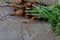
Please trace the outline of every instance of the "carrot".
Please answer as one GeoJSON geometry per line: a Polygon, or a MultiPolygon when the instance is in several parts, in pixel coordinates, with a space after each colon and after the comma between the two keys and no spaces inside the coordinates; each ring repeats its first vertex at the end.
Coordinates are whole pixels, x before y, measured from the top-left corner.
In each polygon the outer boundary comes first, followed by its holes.
{"type": "Polygon", "coordinates": [[[24,18],[29,19],[30,17],[29,13],[26,13],[24,16],[24,18]]]}
{"type": "Polygon", "coordinates": [[[18,15],[23,15],[23,10],[20,9],[20,10],[15,11],[15,14],[18,15]]]}
{"type": "Polygon", "coordinates": [[[25,3],[25,5],[29,7],[32,6],[32,3],[25,3]]]}
{"type": "Polygon", "coordinates": [[[19,3],[22,3],[24,1],[22,0],[18,0],[19,3]]]}
{"type": "Polygon", "coordinates": [[[27,0],[28,3],[34,3],[36,1],[34,0],[27,0]]]}

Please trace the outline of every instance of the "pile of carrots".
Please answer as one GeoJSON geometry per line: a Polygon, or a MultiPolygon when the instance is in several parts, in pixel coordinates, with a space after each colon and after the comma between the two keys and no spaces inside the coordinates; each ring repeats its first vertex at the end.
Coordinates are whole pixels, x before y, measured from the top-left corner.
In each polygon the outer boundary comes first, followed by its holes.
{"type": "MultiPolygon", "coordinates": [[[[16,16],[21,16],[27,19],[33,19],[31,20],[37,19],[37,18],[31,15],[29,14],[31,13],[26,13],[25,10],[31,10],[32,8],[32,4],[36,3],[36,1],[34,0],[17,0],[17,2],[11,2],[10,4],[12,5],[9,5],[17,8],[13,10],[15,11],[7,15],[13,16],[18,15],[16,16]]],[[[44,21],[48,20],[45,18],[40,18],[40,20],[44,21]]],[[[43,4],[38,3],[41,5],[43,4]]],[[[8,3],[10,2],[6,2],[8,3]]],[[[45,4],[44,5],[45,7],[45,4]]]]}
{"type": "Polygon", "coordinates": [[[25,10],[31,10],[32,8],[32,4],[36,1],[34,0],[28,0],[26,1],[22,0],[18,0],[18,4],[17,2],[12,2],[10,6],[13,6],[17,8],[18,9],[15,9],[13,13],[9,14],[12,15],[14,15],[12,16],[17,15],[22,16],[27,19],[35,19],[35,17],[32,17],[29,13],[25,13],[25,10]]]}

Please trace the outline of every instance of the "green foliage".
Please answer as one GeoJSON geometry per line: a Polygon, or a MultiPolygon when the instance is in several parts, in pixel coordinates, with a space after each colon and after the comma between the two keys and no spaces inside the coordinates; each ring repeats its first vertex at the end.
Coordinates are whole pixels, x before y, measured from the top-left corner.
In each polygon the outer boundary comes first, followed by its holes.
{"type": "Polygon", "coordinates": [[[37,18],[48,18],[50,20],[48,21],[51,25],[51,29],[55,36],[56,35],[60,35],[60,4],[56,3],[55,5],[47,6],[47,7],[34,4],[33,3],[33,7],[32,10],[27,10],[24,12],[29,12],[29,13],[37,18]]]}

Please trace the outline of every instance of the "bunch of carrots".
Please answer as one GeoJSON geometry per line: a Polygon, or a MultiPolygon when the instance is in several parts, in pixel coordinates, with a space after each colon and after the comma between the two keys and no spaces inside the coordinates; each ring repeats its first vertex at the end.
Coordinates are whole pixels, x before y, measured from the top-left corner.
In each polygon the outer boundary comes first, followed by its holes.
{"type": "MultiPolygon", "coordinates": [[[[16,0],[19,2],[13,2],[9,3],[12,4],[10,6],[16,7],[18,9],[13,10],[15,11],[10,14],[12,16],[17,15],[22,16],[27,19],[32,19],[33,20],[37,18],[31,15],[29,15],[31,14],[24,11],[27,10],[31,10],[33,8],[32,5],[32,4],[36,3],[42,5],[44,4],[41,4],[37,2],[34,0],[16,0]]],[[[6,2],[8,3],[10,2],[6,2]]],[[[45,6],[45,4],[43,5],[45,6]]],[[[44,20],[45,20],[45,19],[44,18],[44,20]]]]}
{"type": "MultiPolygon", "coordinates": [[[[32,4],[36,1],[34,0],[29,0],[25,1],[23,0],[18,0],[18,4],[17,2],[13,2],[9,3],[12,4],[9,6],[12,6],[18,8],[14,10],[15,11],[10,14],[12,16],[17,15],[22,16],[27,19],[35,19],[35,17],[32,17],[30,14],[25,12],[25,10],[31,10],[32,8],[32,4]]],[[[6,2],[8,3],[10,2],[6,2]]]]}

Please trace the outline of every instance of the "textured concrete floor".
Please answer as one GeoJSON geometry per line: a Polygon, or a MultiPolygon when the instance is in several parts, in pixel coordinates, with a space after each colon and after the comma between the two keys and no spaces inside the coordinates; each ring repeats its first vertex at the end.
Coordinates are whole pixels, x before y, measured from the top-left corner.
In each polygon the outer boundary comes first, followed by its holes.
{"type": "MultiPolygon", "coordinates": [[[[45,22],[41,22],[32,20],[28,20],[21,17],[13,16],[8,16],[4,18],[3,18],[0,16],[0,17],[2,20],[0,20],[0,40],[53,40],[54,38],[52,34],[48,32],[50,31],[50,25],[49,24],[45,22]],[[24,21],[28,21],[28,23],[21,23],[24,21]]],[[[1,15],[4,16],[3,15],[11,12],[12,10],[13,12],[13,8],[5,7],[0,7],[0,15],[1,15]]],[[[4,3],[3,2],[3,4],[4,4],[4,3]]]]}

